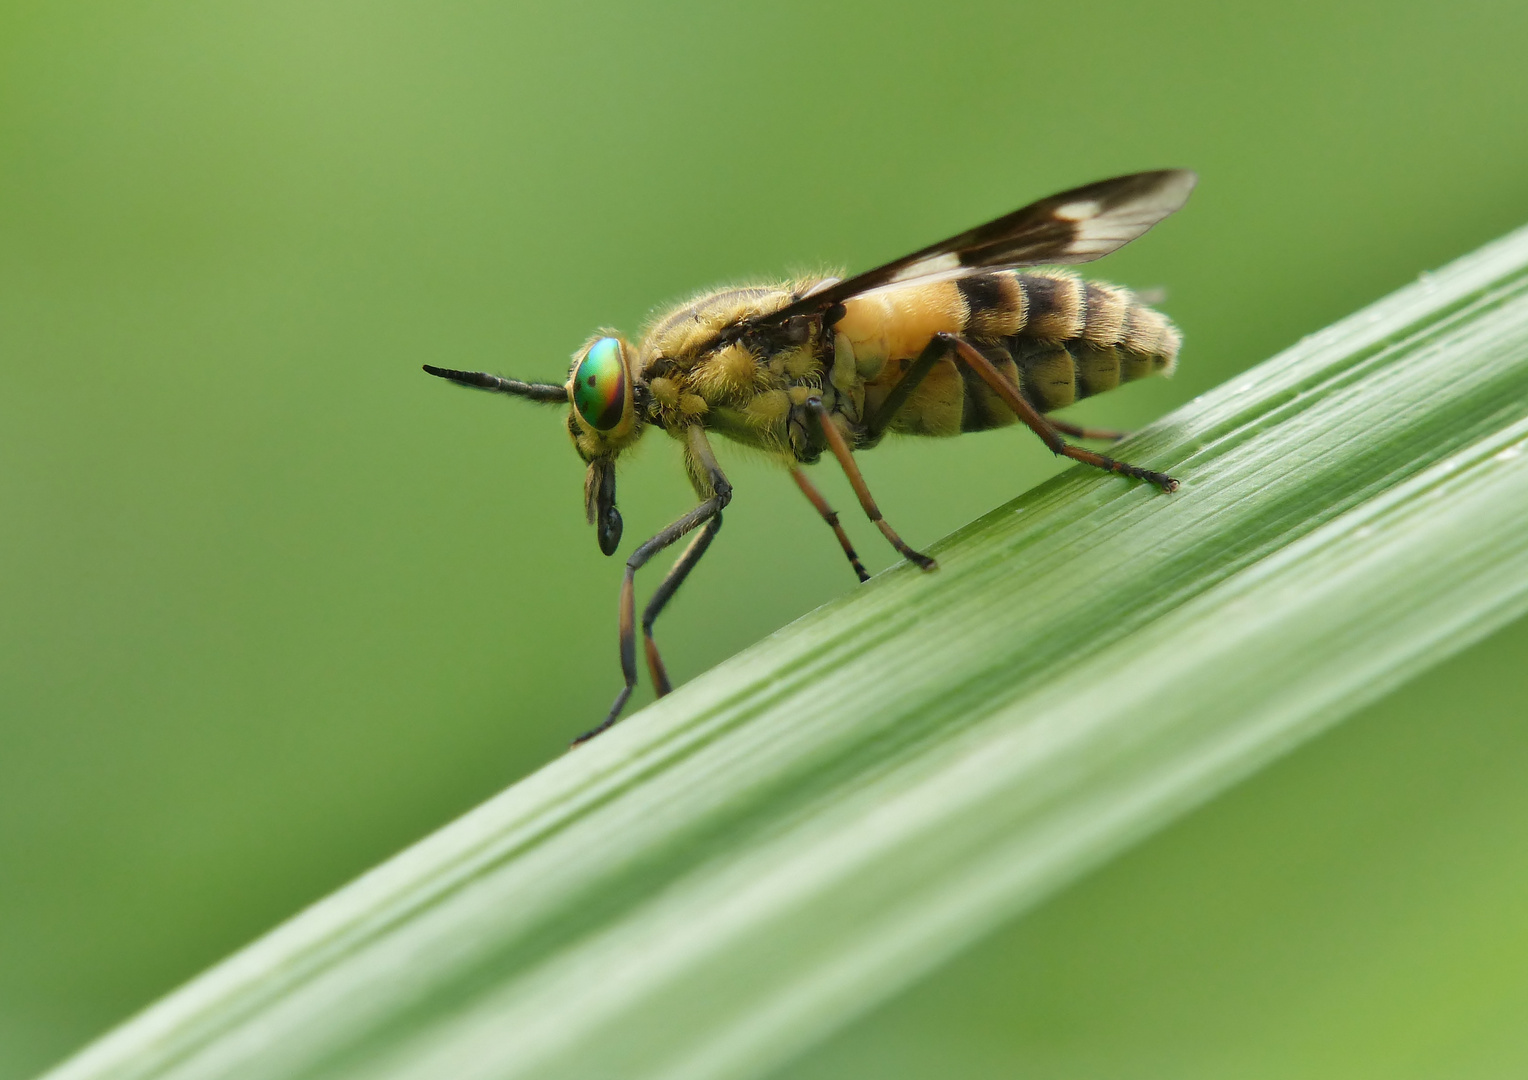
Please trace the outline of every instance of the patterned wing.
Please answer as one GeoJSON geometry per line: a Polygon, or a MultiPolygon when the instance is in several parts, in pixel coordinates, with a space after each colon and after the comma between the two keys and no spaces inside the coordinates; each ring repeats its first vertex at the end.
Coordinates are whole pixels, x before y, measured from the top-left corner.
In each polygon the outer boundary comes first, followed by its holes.
{"type": "Polygon", "coordinates": [[[956,277],[982,269],[1083,263],[1098,259],[1136,238],[1183,205],[1197,182],[1196,173],[1186,170],[1158,170],[1104,180],[1057,194],[862,274],[829,285],[757,321],[755,325],[781,322],[796,316],[821,312],[847,299],[881,287],[929,277],[956,277]]]}

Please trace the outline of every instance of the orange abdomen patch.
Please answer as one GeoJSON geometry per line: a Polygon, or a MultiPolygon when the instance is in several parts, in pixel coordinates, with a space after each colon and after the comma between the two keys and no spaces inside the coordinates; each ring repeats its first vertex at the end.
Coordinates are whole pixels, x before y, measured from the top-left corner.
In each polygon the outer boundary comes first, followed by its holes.
{"type": "Polygon", "coordinates": [[[969,308],[954,280],[889,289],[853,298],[844,303],[845,314],[834,326],[834,330],[848,339],[861,371],[887,361],[913,358],[919,355],[936,333],[962,333],[966,328],[969,308]]]}

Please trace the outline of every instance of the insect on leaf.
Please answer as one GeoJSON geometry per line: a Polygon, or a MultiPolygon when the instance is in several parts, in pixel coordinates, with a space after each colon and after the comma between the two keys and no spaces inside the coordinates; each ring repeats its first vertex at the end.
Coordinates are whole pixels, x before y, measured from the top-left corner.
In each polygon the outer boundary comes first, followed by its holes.
{"type": "Polygon", "coordinates": [[[52,1080],[270,1080],[277,1078],[760,1078],[1099,862],[1450,653],[1528,610],[1528,229],[1522,230],[1315,336],[1169,416],[1130,442],[1133,455],[1183,476],[1184,488],[1171,498],[1081,467],[1051,480],[938,543],[939,575],[903,566],[784,629],[426,839],[210,971],[49,1074],[52,1080]]]}

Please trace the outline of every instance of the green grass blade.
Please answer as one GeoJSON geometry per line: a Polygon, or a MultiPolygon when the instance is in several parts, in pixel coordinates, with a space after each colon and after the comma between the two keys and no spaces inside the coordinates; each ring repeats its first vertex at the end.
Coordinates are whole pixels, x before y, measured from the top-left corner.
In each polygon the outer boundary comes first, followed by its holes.
{"type": "Polygon", "coordinates": [[[935,548],[943,569],[927,576],[903,566],[804,618],[390,861],[172,995],[51,1074],[59,1080],[106,1078],[748,1077],[761,1075],[1111,854],[1429,665],[1528,609],[1528,230],[1518,232],[1330,328],[1153,426],[1121,452],[1186,481],[1176,496],[1076,468],[979,520],[935,548]]]}

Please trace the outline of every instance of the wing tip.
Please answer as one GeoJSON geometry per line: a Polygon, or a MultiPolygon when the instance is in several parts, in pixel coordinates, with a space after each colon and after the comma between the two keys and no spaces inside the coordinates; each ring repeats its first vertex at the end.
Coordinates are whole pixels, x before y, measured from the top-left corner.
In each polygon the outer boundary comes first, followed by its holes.
{"type": "Polygon", "coordinates": [[[1164,195],[1175,196],[1178,206],[1182,206],[1197,185],[1200,176],[1194,169],[1175,168],[1155,171],[1144,175],[1159,177],[1157,188],[1164,195]]]}

